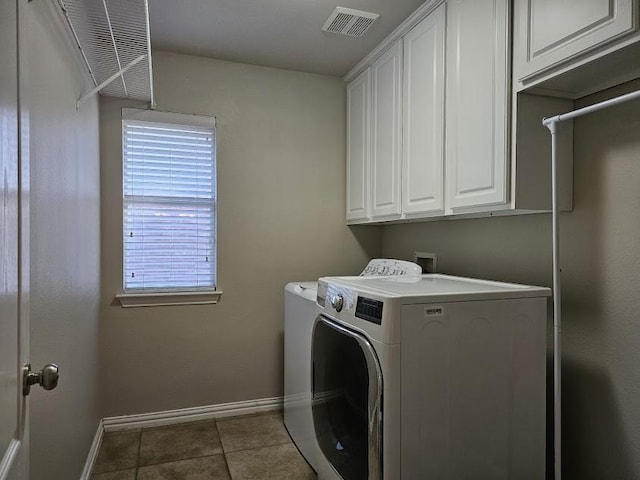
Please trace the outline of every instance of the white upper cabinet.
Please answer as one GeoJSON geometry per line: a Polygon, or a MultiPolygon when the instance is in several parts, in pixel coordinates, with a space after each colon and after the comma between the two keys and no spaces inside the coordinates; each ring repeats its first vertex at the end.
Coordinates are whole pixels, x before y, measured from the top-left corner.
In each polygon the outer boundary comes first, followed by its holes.
{"type": "Polygon", "coordinates": [[[450,0],[447,4],[447,43],[446,120],[446,206],[455,209],[507,203],[507,197],[509,149],[507,136],[509,117],[509,88],[510,82],[508,53],[509,37],[509,23],[508,0],[450,0]]]}
{"type": "Polygon", "coordinates": [[[445,85],[445,6],[441,5],[438,9],[423,20],[404,36],[404,102],[403,161],[403,212],[410,215],[435,213],[442,212],[444,208],[443,188],[444,184],[444,107],[445,85]]]}
{"type": "Polygon", "coordinates": [[[349,221],[367,219],[369,215],[368,206],[369,193],[368,188],[369,181],[370,129],[369,113],[370,103],[370,70],[368,69],[348,85],[347,90],[347,207],[346,216],[349,221]]]}
{"type": "MultiPolygon", "coordinates": [[[[542,118],[570,110],[574,104],[569,100],[513,92],[511,70],[511,0],[428,0],[347,75],[348,109],[347,221],[352,224],[434,219],[453,216],[501,215],[544,211],[550,208],[550,161],[549,132],[541,123],[542,118]]],[[[572,130],[566,125],[559,136],[563,158],[567,159],[561,167],[562,209],[571,209],[572,130]]],[[[556,0],[548,5],[571,0],[556,0]]]]}
{"type": "Polygon", "coordinates": [[[515,77],[520,80],[525,80],[621,36],[634,31],[637,27],[637,14],[633,11],[637,0],[514,0],[515,13],[515,38],[514,63],[515,77]]]}
{"type": "Polygon", "coordinates": [[[371,144],[371,215],[372,219],[388,218],[401,215],[401,157],[402,147],[401,143],[402,133],[402,42],[398,41],[371,66],[371,85],[372,89],[371,106],[372,139],[371,144]]]}

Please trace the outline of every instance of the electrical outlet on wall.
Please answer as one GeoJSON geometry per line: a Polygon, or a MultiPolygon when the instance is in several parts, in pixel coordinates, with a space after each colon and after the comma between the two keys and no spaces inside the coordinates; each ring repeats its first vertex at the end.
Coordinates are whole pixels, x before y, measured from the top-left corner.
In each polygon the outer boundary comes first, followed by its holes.
{"type": "Polygon", "coordinates": [[[414,262],[421,266],[424,273],[437,273],[437,253],[419,252],[414,252],[414,262]]]}

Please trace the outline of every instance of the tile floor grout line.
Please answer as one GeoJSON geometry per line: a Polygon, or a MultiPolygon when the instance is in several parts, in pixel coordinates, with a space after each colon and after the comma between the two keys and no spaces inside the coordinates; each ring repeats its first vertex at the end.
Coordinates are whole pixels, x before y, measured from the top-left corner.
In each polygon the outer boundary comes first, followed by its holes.
{"type": "Polygon", "coordinates": [[[220,431],[218,427],[218,421],[216,421],[215,424],[216,431],[218,435],[218,437],[220,441],[220,445],[223,452],[222,454],[226,469],[230,480],[234,480],[229,466],[228,461],[225,450],[222,440],[222,435],[221,437],[220,431]]]}
{"type": "MultiPolygon", "coordinates": [[[[210,457],[224,454],[222,444],[220,440],[220,445],[221,453],[210,453],[202,455],[188,456],[178,458],[170,460],[159,461],[151,463],[141,464],[141,459],[139,454],[136,464],[137,468],[146,467],[187,460],[210,457]]],[[[153,431],[159,429],[180,429],[183,425],[187,426],[189,424],[185,423],[186,424],[180,424],[157,427],[149,427],[141,429],[141,436],[144,431],[153,431]]],[[[190,423],[206,423],[210,422],[214,424],[219,440],[220,436],[217,426],[217,421],[214,419],[200,422],[187,422],[190,423]]],[[[139,453],[141,450],[141,446],[142,442],[140,440],[139,453]]]]}
{"type": "Polygon", "coordinates": [[[223,457],[225,465],[226,470],[228,474],[230,480],[234,480],[230,470],[229,465],[227,460],[226,455],[223,454],[223,457]]]}
{"type": "Polygon", "coordinates": [[[134,480],[137,480],[138,476],[141,447],[142,441],[142,434],[143,430],[141,429],[140,428],[139,437],[139,441],[137,454],[135,471],[134,480]]]}
{"type": "MultiPolygon", "coordinates": [[[[284,445],[293,444],[293,441],[287,441],[285,442],[270,444],[248,448],[245,448],[228,452],[223,451],[219,453],[192,456],[182,457],[174,459],[161,461],[145,464],[140,464],[136,466],[136,470],[142,467],[148,467],[188,460],[218,456],[223,455],[226,463],[226,457],[228,453],[236,453],[267,448],[284,445]]],[[[122,470],[115,470],[118,471],[124,471],[122,470]]]]}
{"type": "Polygon", "coordinates": [[[242,415],[234,417],[225,417],[215,420],[215,425],[225,457],[228,453],[232,453],[250,450],[258,448],[266,448],[266,447],[282,445],[293,442],[289,433],[284,425],[283,410],[273,411],[255,413],[246,415],[242,415]],[[228,452],[225,447],[223,440],[223,436],[220,431],[218,424],[250,418],[262,417],[265,416],[276,416],[280,417],[281,422],[286,434],[288,441],[247,448],[242,448],[228,452]]]}
{"type": "MultiPolygon", "coordinates": [[[[222,436],[218,427],[218,421],[215,421],[215,426],[216,432],[220,441],[220,448],[222,449],[223,455],[225,454],[225,450],[224,445],[222,440],[222,436]]],[[[225,458],[225,463],[226,461],[226,456],[225,458]]]]}
{"type": "Polygon", "coordinates": [[[225,452],[225,456],[229,453],[245,452],[246,451],[260,449],[290,444],[294,444],[293,443],[292,439],[288,441],[279,443],[271,444],[260,446],[235,450],[229,452],[225,452]]]}
{"type": "Polygon", "coordinates": [[[138,468],[143,467],[147,467],[154,466],[182,461],[198,459],[224,455],[224,453],[220,453],[210,454],[185,457],[178,458],[171,460],[162,461],[154,463],[139,465],[138,468]]]}

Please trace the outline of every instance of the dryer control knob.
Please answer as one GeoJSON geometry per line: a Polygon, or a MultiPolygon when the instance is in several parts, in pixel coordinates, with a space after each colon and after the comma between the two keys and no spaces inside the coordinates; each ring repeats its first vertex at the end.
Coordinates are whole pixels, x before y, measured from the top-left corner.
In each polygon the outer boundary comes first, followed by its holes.
{"type": "Polygon", "coordinates": [[[344,301],[343,296],[338,294],[332,297],[331,302],[332,307],[338,312],[339,312],[343,309],[344,301]]]}

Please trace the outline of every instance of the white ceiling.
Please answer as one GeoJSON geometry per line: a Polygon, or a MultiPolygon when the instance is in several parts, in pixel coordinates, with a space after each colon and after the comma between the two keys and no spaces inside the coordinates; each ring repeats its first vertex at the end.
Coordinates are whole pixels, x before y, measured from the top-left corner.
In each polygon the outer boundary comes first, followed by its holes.
{"type": "Polygon", "coordinates": [[[302,71],[342,76],[410,15],[425,0],[179,0],[149,0],[152,48],[203,56],[239,62],[302,71]],[[322,32],[321,28],[336,6],[340,6],[378,13],[382,15],[362,37],[356,38],[322,32]]]}

